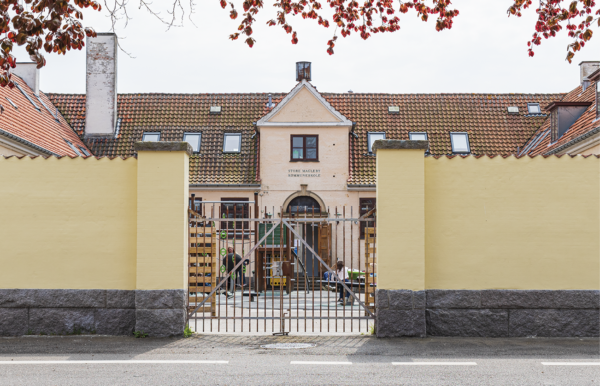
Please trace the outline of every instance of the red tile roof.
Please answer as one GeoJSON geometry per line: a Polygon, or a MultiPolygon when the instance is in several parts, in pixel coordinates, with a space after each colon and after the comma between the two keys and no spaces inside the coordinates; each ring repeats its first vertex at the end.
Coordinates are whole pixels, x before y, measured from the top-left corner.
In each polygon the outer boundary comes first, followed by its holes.
{"type": "Polygon", "coordinates": [[[60,156],[77,156],[78,154],[67,144],[66,139],[75,146],[80,146],[89,151],[78,135],[74,132],[64,118],[58,113],[58,122],[55,116],[56,110],[51,101],[43,92],[38,93],[43,105],[34,94],[33,90],[19,77],[13,74],[12,79],[20,88],[0,87],[0,104],[3,110],[0,116],[0,136],[8,137],[21,143],[46,155],[53,154],[60,156]],[[36,109],[23,93],[27,94],[39,109],[36,109]],[[18,107],[14,108],[8,99],[18,107]]]}
{"type": "MultiPolygon", "coordinates": [[[[375,184],[375,157],[367,154],[367,132],[384,130],[387,139],[408,139],[411,131],[428,132],[431,155],[452,154],[449,132],[468,131],[472,154],[511,155],[545,122],[546,115],[531,116],[527,114],[527,102],[538,102],[542,107],[562,98],[563,94],[362,94],[354,93],[334,94],[322,93],[323,97],[338,111],[356,124],[355,131],[359,138],[350,137],[350,173],[349,184],[375,184]],[[389,105],[400,106],[399,114],[388,114],[389,105]],[[519,114],[508,114],[508,106],[519,106],[519,114]]],[[[260,182],[258,163],[259,135],[252,139],[254,123],[267,113],[268,94],[122,94],[118,96],[119,131],[116,139],[85,139],[89,147],[96,156],[130,156],[135,154],[133,144],[141,139],[143,131],[162,131],[162,140],[182,140],[184,132],[202,132],[203,137],[200,154],[192,157],[190,165],[190,184],[254,184],[260,182]],[[224,132],[242,132],[242,152],[238,155],[224,155],[222,149],[224,132]],[[211,105],[222,106],[222,113],[211,115],[209,109],[211,105]]],[[[85,95],[49,94],[50,98],[82,138],[85,119],[85,95]]],[[[274,103],[278,103],[286,94],[272,94],[274,103]]]]}
{"type": "Polygon", "coordinates": [[[561,152],[576,144],[580,140],[586,139],[590,135],[600,131],[600,120],[596,116],[596,107],[595,102],[596,86],[595,82],[592,82],[582,93],[582,87],[579,86],[564,96],[561,102],[587,102],[591,103],[585,111],[559,139],[555,143],[551,143],[551,137],[550,132],[551,120],[549,116],[544,123],[528,141],[523,148],[525,151],[520,153],[534,156],[539,154],[546,155],[561,152]]]}

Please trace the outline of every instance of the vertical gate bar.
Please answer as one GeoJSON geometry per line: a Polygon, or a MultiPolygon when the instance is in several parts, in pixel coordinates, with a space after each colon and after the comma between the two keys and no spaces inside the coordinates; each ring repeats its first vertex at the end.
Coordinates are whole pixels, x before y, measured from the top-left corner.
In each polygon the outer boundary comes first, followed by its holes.
{"type": "MultiPolygon", "coordinates": [[[[268,236],[265,240],[263,255],[262,263],[263,271],[263,277],[264,285],[263,289],[264,293],[264,300],[263,304],[264,314],[264,332],[266,332],[267,324],[266,320],[267,312],[266,308],[267,298],[267,278],[268,274],[267,265],[267,254],[268,236]]],[[[265,222],[265,232],[267,232],[267,228],[269,224],[273,225],[273,222],[265,222]]],[[[264,214],[266,219],[268,213],[267,206],[265,206],[265,210],[264,214]]]]}
{"type": "MultiPolygon", "coordinates": [[[[272,315],[271,317],[272,325],[272,333],[274,330],[274,284],[273,286],[274,280],[274,273],[273,269],[274,255],[274,249],[275,235],[274,233],[272,237],[271,252],[271,265],[270,263],[271,269],[270,279],[271,289],[271,295],[272,307],[271,311],[272,315]]],[[[274,218],[274,204],[272,207],[272,212],[274,218]]],[[[272,225],[275,226],[275,224],[272,225]]]]}
{"type": "MultiPolygon", "coordinates": [[[[312,332],[316,331],[315,330],[315,286],[314,277],[315,273],[314,260],[314,255],[311,260],[312,272],[311,280],[312,278],[312,286],[311,284],[312,290],[311,292],[312,296],[312,305],[311,309],[312,325],[312,332]]],[[[314,229],[314,204],[312,207],[311,226],[311,245],[315,246],[314,237],[315,232],[314,229]]]]}
{"type": "MultiPolygon", "coordinates": [[[[305,282],[304,301],[303,309],[304,319],[304,332],[307,332],[307,299],[308,283],[307,270],[305,269],[305,282]]],[[[303,242],[302,246],[305,265],[304,265],[306,269],[308,265],[308,261],[306,251],[307,251],[306,247],[303,242]]],[[[307,235],[307,221],[302,222],[303,232],[302,236],[306,241],[307,235]]],[[[304,214],[304,219],[307,220],[307,215],[306,210],[304,214]]]]}
{"type": "MultiPolygon", "coordinates": [[[[351,272],[355,271],[354,270],[353,263],[353,229],[352,224],[353,226],[353,220],[351,220],[350,222],[349,220],[350,228],[350,254],[351,268],[351,272]]],[[[352,300],[351,311],[351,332],[353,332],[353,328],[354,318],[353,320],[354,299],[352,300]]],[[[351,205],[350,210],[350,218],[353,218],[353,208],[351,205]]],[[[359,278],[359,274],[357,274],[357,278],[356,278],[358,286],[359,291],[360,289],[359,278]]],[[[350,279],[352,285],[352,275],[350,279]]],[[[360,269],[357,270],[360,272],[360,269]]],[[[360,293],[358,296],[359,296],[360,299],[360,293]]]]}
{"type": "MultiPolygon", "coordinates": [[[[330,288],[332,271],[328,273],[327,290],[327,332],[330,332],[330,316],[331,318],[330,309],[330,288]]],[[[330,251],[327,252],[333,257],[331,241],[329,241],[330,240],[329,235],[331,235],[331,227],[329,223],[327,222],[328,229],[328,247],[330,251]]],[[[330,210],[328,206],[327,209],[327,217],[329,217],[330,210]]],[[[330,258],[330,267],[332,262],[333,258],[330,258]]]]}
{"type": "MultiPolygon", "coordinates": [[[[186,309],[187,320],[189,325],[189,318],[194,315],[189,315],[190,309],[189,301],[190,297],[190,273],[192,265],[191,252],[191,233],[192,229],[193,219],[196,216],[188,211],[188,225],[186,230],[188,234],[188,260],[187,277],[188,283],[187,281],[186,309]]],[[[195,211],[195,194],[191,194],[191,199],[189,199],[189,208],[195,211]]],[[[195,333],[197,331],[195,325],[195,333]]],[[[196,322],[196,319],[193,320],[196,322]]],[[[197,232],[196,237],[197,239],[197,232]]],[[[196,296],[197,298],[197,291],[196,296]]]]}
{"type": "MultiPolygon", "coordinates": [[[[256,292],[257,312],[256,316],[258,317],[258,297],[258,283],[256,280],[256,272],[258,272],[257,265],[258,260],[257,255],[257,251],[255,248],[254,257],[254,271],[251,271],[249,275],[249,312],[248,312],[250,318],[252,309],[251,303],[252,295],[252,288],[251,283],[254,281],[254,291],[256,292]],[[252,277],[254,280],[251,280],[252,277]]],[[[258,219],[259,217],[258,191],[254,191],[254,217],[250,215],[250,218],[258,219]]],[[[249,246],[255,244],[258,240],[258,221],[254,221],[254,241],[250,232],[249,238],[249,246]]],[[[249,320],[249,332],[252,332],[251,324],[252,320],[251,317],[249,320]]],[[[257,320],[257,333],[258,331],[258,318],[257,320]]]]}
{"type": "MultiPolygon", "coordinates": [[[[345,238],[346,232],[346,220],[345,222],[346,217],[345,210],[346,206],[344,205],[342,208],[343,221],[342,222],[342,253],[344,265],[344,269],[347,270],[347,267],[345,263],[346,257],[346,236],[345,238]]],[[[345,332],[346,311],[346,302],[345,291],[342,291],[343,295],[343,306],[344,304],[343,311],[343,332],[345,332]]],[[[342,273],[342,280],[346,281],[345,280],[345,275],[346,274],[342,273]]]]}
{"type": "MultiPolygon", "coordinates": [[[[298,253],[298,250],[296,250],[296,261],[294,267],[295,274],[296,280],[295,285],[296,283],[296,309],[297,307],[295,319],[296,320],[297,332],[299,332],[299,326],[300,322],[299,317],[299,303],[300,299],[299,288],[299,271],[298,266],[300,261],[300,257],[298,253]]],[[[295,223],[296,229],[298,226],[298,222],[295,223]]],[[[292,232],[290,232],[290,236],[293,236],[292,232]]],[[[291,302],[290,304],[290,310],[292,307],[291,302]]],[[[289,213],[292,213],[291,209],[289,213]]],[[[290,313],[291,315],[291,310],[290,313]]],[[[290,329],[291,331],[291,326],[290,329]]]]}
{"type": "MultiPolygon", "coordinates": [[[[214,231],[216,236],[216,226],[212,227],[213,224],[211,222],[211,231],[210,229],[211,235],[211,266],[216,265],[217,271],[213,270],[215,275],[220,271],[218,262],[214,262],[214,253],[215,253],[214,249],[213,236],[214,231]]],[[[214,318],[217,314],[218,311],[217,298],[218,293],[215,293],[213,300],[215,308],[215,316],[211,312],[210,325],[210,332],[213,332],[213,324],[214,318]]],[[[211,218],[214,218],[214,204],[212,204],[211,211],[211,218]]],[[[204,212],[205,214],[206,207],[204,207],[204,212]]],[[[204,324],[204,318],[203,321],[204,324]]]]}
{"type": "MultiPolygon", "coordinates": [[[[319,318],[320,316],[319,323],[319,331],[322,332],[322,329],[323,319],[320,318],[323,316],[322,309],[322,288],[323,288],[322,284],[319,284],[319,318]]],[[[320,224],[317,228],[318,235],[317,239],[317,243],[319,243],[319,248],[317,249],[321,254],[322,246],[320,245],[322,238],[322,237],[320,233],[321,229],[320,224]]],[[[319,283],[322,283],[323,274],[322,270],[323,266],[319,262],[319,283]]],[[[319,215],[321,215],[320,211],[319,210],[319,215]]],[[[313,210],[314,212],[314,207],[313,210]]]]}
{"type": "MultiPolygon", "coordinates": [[[[233,257],[234,267],[236,263],[235,260],[236,254],[237,230],[237,211],[238,203],[233,204],[233,220],[232,224],[233,228],[233,239],[232,243],[234,248],[233,257]]],[[[234,295],[233,298],[233,332],[236,332],[236,302],[236,290],[237,286],[236,282],[238,273],[234,271],[232,275],[236,275],[233,280],[233,287],[232,291],[234,295]]],[[[229,241],[229,233],[227,236],[228,243],[229,241]]],[[[227,250],[228,253],[228,247],[227,250]]]]}
{"type": "MultiPolygon", "coordinates": [[[[293,286],[292,280],[294,275],[292,270],[292,272],[287,283],[288,293],[288,314],[289,312],[288,319],[288,332],[292,332],[292,293],[293,289],[292,284],[293,286]]],[[[292,255],[292,245],[293,247],[291,232],[286,226],[286,242],[287,246],[286,250],[287,256],[289,263],[288,267],[291,267],[293,262],[292,255]]],[[[290,220],[292,215],[290,214],[290,220]]]]}
{"type": "MultiPolygon", "coordinates": [[[[336,270],[336,283],[335,287],[336,293],[335,295],[336,299],[335,316],[335,332],[338,332],[338,304],[339,304],[337,296],[338,296],[339,285],[337,282],[338,281],[340,280],[338,275],[337,274],[337,262],[338,258],[337,254],[338,242],[338,225],[339,221],[336,221],[335,226],[335,240],[336,262],[336,268],[333,268],[336,270]]],[[[338,209],[336,205],[335,210],[335,214],[337,220],[338,217],[338,209]]]]}
{"type": "MultiPolygon", "coordinates": [[[[279,265],[280,269],[279,274],[280,272],[280,277],[279,281],[280,285],[280,310],[279,314],[280,322],[280,333],[284,333],[283,329],[284,325],[283,326],[284,321],[283,314],[283,282],[284,278],[283,271],[283,232],[284,232],[283,228],[283,224],[280,224],[280,240],[279,244],[280,248],[279,255],[280,253],[280,261],[279,265]]],[[[283,212],[280,206],[280,215],[283,219],[283,212]]]]}

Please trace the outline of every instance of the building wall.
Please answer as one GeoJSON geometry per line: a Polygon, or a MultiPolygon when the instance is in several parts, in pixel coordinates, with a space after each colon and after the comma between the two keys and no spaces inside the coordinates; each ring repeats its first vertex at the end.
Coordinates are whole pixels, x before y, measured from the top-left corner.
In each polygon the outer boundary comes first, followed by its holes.
{"type": "Polygon", "coordinates": [[[136,186],[137,160],[133,159],[55,158],[39,158],[0,158],[0,180],[12,182],[0,184],[0,243],[2,250],[0,254],[0,288],[136,289],[136,186]]]}
{"type": "Polygon", "coordinates": [[[506,158],[425,158],[425,240],[426,288],[433,289],[599,289],[600,216],[600,161],[596,158],[564,157],[506,158]]]}

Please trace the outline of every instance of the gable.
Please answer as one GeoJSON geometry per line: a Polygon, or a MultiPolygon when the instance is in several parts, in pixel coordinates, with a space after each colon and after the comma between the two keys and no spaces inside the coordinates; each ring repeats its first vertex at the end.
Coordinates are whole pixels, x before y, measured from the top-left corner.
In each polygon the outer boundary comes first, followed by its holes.
{"type": "Polygon", "coordinates": [[[338,118],[329,110],[304,86],[300,91],[279,110],[268,122],[341,122],[341,119],[338,118]]]}
{"type": "Polygon", "coordinates": [[[260,119],[257,124],[258,129],[262,126],[329,126],[352,127],[352,122],[335,109],[309,82],[303,80],[289,93],[267,114],[260,119]]]}

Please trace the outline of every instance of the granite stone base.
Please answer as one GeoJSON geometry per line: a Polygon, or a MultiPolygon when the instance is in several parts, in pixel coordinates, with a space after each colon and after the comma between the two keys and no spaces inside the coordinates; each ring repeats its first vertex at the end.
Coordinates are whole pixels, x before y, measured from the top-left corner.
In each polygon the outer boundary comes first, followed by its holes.
{"type": "Polygon", "coordinates": [[[433,290],[421,291],[397,290],[376,290],[377,337],[420,336],[498,337],[598,337],[600,322],[600,291],[596,290],[433,290]]]}
{"type": "Polygon", "coordinates": [[[77,290],[49,289],[0,289],[0,336],[18,336],[30,334],[55,335],[83,334],[120,335],[132,335],[134,331],[142,330],[148,335],[157,337],[182,335],[186,318],[185,307],[185,290],[136,291],[132,290],[77,290]]]}

